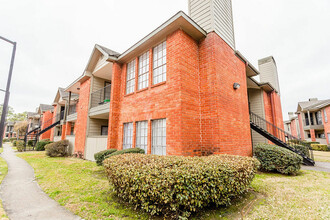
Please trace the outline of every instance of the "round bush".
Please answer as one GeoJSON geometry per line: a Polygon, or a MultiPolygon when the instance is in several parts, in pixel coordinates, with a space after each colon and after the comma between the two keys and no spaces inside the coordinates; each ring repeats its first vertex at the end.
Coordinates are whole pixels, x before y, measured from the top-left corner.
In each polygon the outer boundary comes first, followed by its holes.
{"type": "Polygon", "coordinates": [[[47,144],[45,147],[46,151],[46,155],[52,157],[64,157],[68,155],[68,149],[69,141],[67,140],[62,140],[53,143],[47,144]]]}
{"type": "Polygon", "coordinates": [[[48,144],[53,143],[50,141],[41,141],[37,143],[36,146],[36,151],[45,151],[45,146],[48,144]]]}
{"type": "Polygon", "coordinates": [[[232,198],[246,191],[247,188],[254,177],[259,163],[255,158],[224,155],[201,157],[163,156],[139,154],[122,154],[124,155],[111,156],[103,162],[105,168],[110,182],[114,187],[117,196],[130,203],[152,214],[165,214],[164,218],[176,219],[180,217],[188,218],[191,212],[195,212],[211,204],[220,205],[228,205],[232,198]]]}
{"type": "Polygon", "coordinates": [[[260,161],[261,165],[261,170],[268,171],[266,172],[271,172],[276,171],[283,174],[290,174],[295,175],[300,169],[303,160],[302,157],[295,153],[289,150],[275,145],[265,144],[260,144],[254,147],[254,156],[260,161]]]}

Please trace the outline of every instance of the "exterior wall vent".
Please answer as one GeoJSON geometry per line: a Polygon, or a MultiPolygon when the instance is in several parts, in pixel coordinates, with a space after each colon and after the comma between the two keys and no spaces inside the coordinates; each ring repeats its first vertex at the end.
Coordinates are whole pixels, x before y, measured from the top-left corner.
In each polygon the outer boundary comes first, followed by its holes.
{"type": "Polygon", "coordinates": [[[233,23],[232,2],[231,0],[188,0],[189,7],[189,16],[200,26],[208,33],[214,31],[229,45],[234,49],[235,49],[234,27],[233,23]]]}

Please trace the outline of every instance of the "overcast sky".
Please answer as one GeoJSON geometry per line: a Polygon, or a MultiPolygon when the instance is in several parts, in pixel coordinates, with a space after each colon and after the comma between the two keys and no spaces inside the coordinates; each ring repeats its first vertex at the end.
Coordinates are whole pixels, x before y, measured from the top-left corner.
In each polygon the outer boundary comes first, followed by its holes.
{"type": "MultiPolygon", "coordinates": [[[[51,104],[55,97],[58,87],[66,87],[81,75],[91,54],[94,44],[100,44],[118,52],[123,52],[176,13],[181,10],[188,13],[188,5],[187,0],[87,0],[0,0],[0,35],[18,42],[17,51],[11,90],[10,103],[16,112],[33,111],[40,103],[51,104]]],[[[313,97],[324,99],[330,99],[330,30],[329,26],[330,18],[330,0],[233,0],[233,5],[236,47],[247,59],[257,67],[258,59],[268,56],[273,55],[277,63],[281,90],[281,96],[284,119],[288,119],[287,112],[296,110],[297,102],[313,97]]],[[[6,43],[0,41],[0,88],[5,89],[11,54],[11,46],[6,43]]],[[[5,95],[0,91],[0,103],[5,95]]]]}

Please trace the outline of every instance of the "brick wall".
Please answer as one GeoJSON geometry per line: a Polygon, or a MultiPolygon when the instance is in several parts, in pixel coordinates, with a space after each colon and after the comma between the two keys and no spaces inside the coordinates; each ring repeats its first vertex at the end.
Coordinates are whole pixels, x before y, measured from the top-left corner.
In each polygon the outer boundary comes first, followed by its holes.
{"type": "Polygon", "coordinates": [[[77,105],[77,118],[75,132],[75,145],[74,152],[84,152],[85,146],[87,128],[88,112],[89,101],[90,95],[90,90],[91,78],[80,84],[79,105],[78,107],[77,105]]]}
{"type": "MultiPolygon", "coordinates": [[[[43,113],[42,119],[42,123],[41,130],[45,129],[46,128],[52,124],[52,121],[53,115],[52,111],[47,111],[43,113]]],[[[40,140],[46,139],[50,139],[51,137],[51,130],[53,129],[51,129],[49,130],[44,133],[40,135],[40,140]]]]}
{"type": "Polygon", "coordinates": [[[200,62],[202,99],[202,117],[203,145],[206,149],[205,150],[215,153],[224,153],[244,155],[251,155],[252,151],[251,134],[249,120],[246,74],[245,64],[235,56],[234,52],[218,35],[212,32],[207,37],[200,45],[200,62]],[[233,89],[233,83],[238,83],[242,86],[237,90],[233,89]]]}
{"type": "Polygon", "coordinates": [[[299,127],[300,131],[301,139],[305,140],[305,133],[303,129],[304,124],[303,123],[302,116],[304,116],[300,113],[298,113],[299,127]]]}
{"type": "MultiPolygon", "coordinates": [[[[53,113],[53,117],[52,124],[55,123],[56,119],[55,117],[57,113],[57,111],[58,105],[52,105],[54,106],[53,113]]],[[[50,128],[50,140],[53,141],[54,141],[55,129],[55,128],[54,126],[51,130],[50,128]]]]}
{"type": "Polygon", "coordinates": [[[296,120],[291,120],[290,127],[290,131],[291,135],[295,136],[293,137],[298,137],[297,128],[296,124],[296,120]]]}
{"type": "MultiPolygon", "coordinates": [[[[123,131],[123,123],[148,120],[148,153],[151,153],[151,119],[167,118],[167,155],[183,155],[188,156],[212,153],[225,153],[243,155],[252,155],[252,146],[249,119],[245,64],[235,56],[234,52],[216,33],[211,33],[201,42],[196,42],[180,29],[167,37],[167,82],[152,86],[152,76],[149,76],[149,88],[125,96],[126,64],[114,64],[113,69],[111,99],[109,118],[108,148],[122,149],[123,131]],[[241,85],[240,89],[234,91],[233,86],[235,82],[241,85]]],[[[150,49],[150,72],[152,69],[152,49],[150,49]]]]}

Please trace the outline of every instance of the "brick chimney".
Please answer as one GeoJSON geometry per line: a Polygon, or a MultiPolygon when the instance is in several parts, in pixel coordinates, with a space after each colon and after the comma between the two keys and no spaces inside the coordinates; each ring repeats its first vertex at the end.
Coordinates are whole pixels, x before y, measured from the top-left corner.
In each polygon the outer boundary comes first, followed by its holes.
{"type": "Polygon", "coordinates": [[[208,33],[214,31],[230,46],[235,50],[234,28],[233,24],[232,1],[230,0],[188,0],[189,7],[189,16],[200,26],[208,33]]]}

